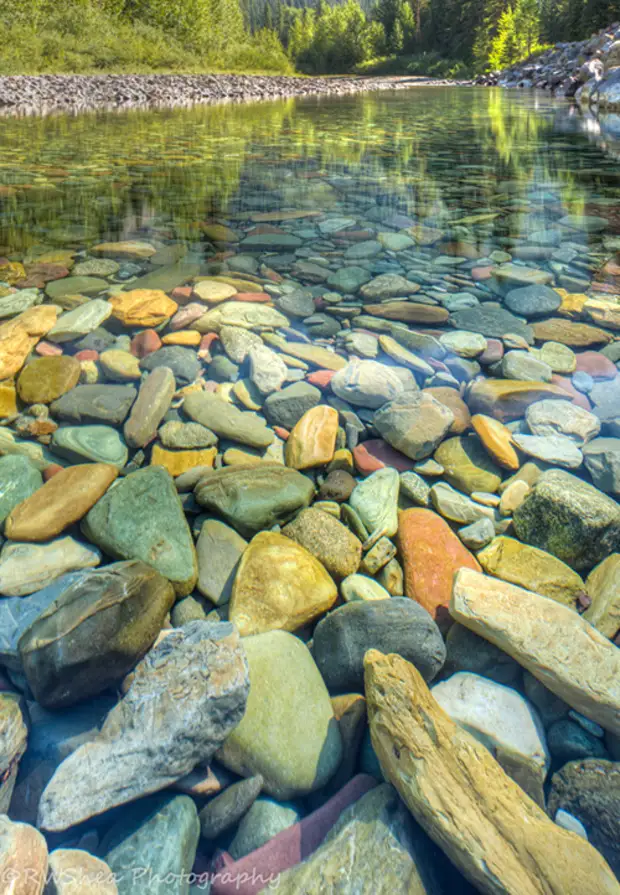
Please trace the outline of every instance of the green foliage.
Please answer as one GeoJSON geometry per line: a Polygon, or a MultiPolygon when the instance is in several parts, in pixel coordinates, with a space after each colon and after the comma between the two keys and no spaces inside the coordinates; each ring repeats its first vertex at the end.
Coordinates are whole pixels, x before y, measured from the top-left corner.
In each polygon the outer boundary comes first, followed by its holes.
{"type": "Polygon", "coordinates": [[[287,41],[289,56],[304,71],[315,73],[347,73],[385,47],[385,34],[379,22],[370,22],[356,0],[349,0],[339,5],[330,6],[322,0],[316,9],[293,10],[287,41]]]}
{"type": "Polygon", "coordinates": [[[377,56],[354,68],[356,73],[370,76],[399,75],[408,75],[443,79],[468,80],[473,76],[473,69],[465,62],[456,60],[448,60],[441,57],[436,53],[427,52],[410,56],[404,55],[377,56]]]}

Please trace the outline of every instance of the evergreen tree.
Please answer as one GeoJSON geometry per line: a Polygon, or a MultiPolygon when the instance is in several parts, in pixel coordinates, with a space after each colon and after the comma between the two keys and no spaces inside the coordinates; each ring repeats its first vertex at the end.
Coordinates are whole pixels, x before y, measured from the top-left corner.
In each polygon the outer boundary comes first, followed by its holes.
{"type": "Polygon", "coordinates": [[[530,56],[539,42],[541,29],[540,14],[538,0],[517,0],[514,12],[515,25],[519,41],[523,43],[525,55],[530,56]]]}

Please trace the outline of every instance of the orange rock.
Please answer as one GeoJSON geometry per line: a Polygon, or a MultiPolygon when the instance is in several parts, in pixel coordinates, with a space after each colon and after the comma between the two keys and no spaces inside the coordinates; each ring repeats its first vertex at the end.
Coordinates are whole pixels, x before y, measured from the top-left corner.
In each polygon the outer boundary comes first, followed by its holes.
{"type": "Polygon", "coordinates": [[[401,472],[413,469],[415,462],[403,454],[393,448],[387,443],[381,439],[372,439],[359,444],[353,449],[352,454],[356,469],[361,475],[366,476],[380,469],[391,467],[401,472]]]}
{"type": "Polygon", "coordinates": [[[217,451],[215,447],[197,450],[168,450],[157,444],[153,448],[151,458],[151,465],[160,465],[167,469],[171,476],[176,477],[198,466],[213,467],[217,451]]]}
{"type": "Polygon", "coordinates": [[[562,300],[561,304],[557,312],[565,317],[575,318],[579,317],[588,298],[585,294],[580,294],[568,293],[568,291],[562,288],[554,289],[560,296],[562,300]]]}
{"type": "Polygon", "coordinates": [[[327,464],[332,460],[335,450],[335,444],[338,427],[338,412],[333,408],[323,405],[318,405],[305,413],[293,428],[286,443],[285,457],[287,466],[300,470],[327,464]]]}
{"type": "Polygon", "coordinates": [[[102,463],[90,463],[68,467],[58,472],[29,497],[17,505],[10,513],[5,523],[5,535],[12,540],[34,542],[45,541],[54,537],[76,522],[80,521],[105,492],[118,475],[118,468],[102,463]]]}
{"type": "Polygon", "coordinates": [[[432,395],[435,399],[449,408],[452,412],[454,416],[454,421],[448,432],[448,435],[456,435],[461,434],[467,430],[471,423],[471,419],[469,410],[467,406],[456,389],[448,387],[432,387],[424,390],[424,391],[432,395]]]}
{"type": "Polygon", "coordinates": [[[0,326],[0,380],[9,378],[19,372],[31,351],[41,338],[49,332],[57,321],[58,309],[53,305],[42,305],[31,308],[9,321],[0,326]]]}
{"type": "Polygon", "coordinates": [[[438,306],[406,301],[389,301],[384,303],[364,305],[364,312],[385,319],[406,322],[429,324],[436,324],[445,322],[449,318],[449,313],[445,308],[438,306]]]}
{"type": "Polygon", "coordinates": [[[182,330],[177,332],[169,333],[162,338],[162,344],[167,345],[196,346],[200,344],[201,340],[201,334],[196,331],[186,330],[182,330]]]}
{"type": "Polygon", "coordinates": [[[110,296],[109,303],[114,307],[113,316],[127,327],[152,327],[157,326],[165,322],[176,312],[178,305],[161,290],[136,289],[110,296]]]}
{"type": "Polygon", "coordinates": [[[452,594],[453,576],[462,566],[480,572],[481,567],[475,558],[465,547],[442,517],[429,509],[415,508],[399,513],[398,545],[405,576],[405,595],[415,600],[429,612],[442,629],[447,629],[451,623],[448,607],[452,594]]]}
{"type": "Polygon", "coordinates": [[[512,444],[511,432],[507,427],[497,420],[481,414],[472,417],[471,422],[484,447],[489,454],[500,466],[512,470],[519,470],[520,464],[518,455],[512,444]]]}
{"type": "Polygon", "coordinates": [[[467,393],[467,401],[470,411],[474,414],[484,414],[504,422],[523,417],[527,408],[534,402],[547,398],[563,399],[567,397],[566,391],[556,385],[533,381],[523,381],[499,379],[479,379],[474,382],[467,393]]]}
{"type": "Polygon", "coordinates": [[[0,385],[0,419],[4,419],[17,414],[16,391],[14,384],[10,382],[2,382],[0,385]]]}
{"type": "Polygon", "coordinates": [[[143,358],[161,348],[162,342],[157,332],[152,329],[147,329],[132,338],[130,346],[130,351],[132,355],[139,358],[143,358]]]}
{"type": "Polygon", "coordinates": [[[306,381],[310,384],[322,389],[326,389],[329,385],[336,371],[328,370],[319,370],[311,373],[306,377],[306,381]]]}
{"type": "Polygon", "coordinates": [[[581,348],[599,344],[604,344],[612,341],[613,337],[609,332],[600,328],[583,323],[576,323],[564,318],[550,318],[532,324],[536,341],[555,341],[570,347],[581,348]]]}

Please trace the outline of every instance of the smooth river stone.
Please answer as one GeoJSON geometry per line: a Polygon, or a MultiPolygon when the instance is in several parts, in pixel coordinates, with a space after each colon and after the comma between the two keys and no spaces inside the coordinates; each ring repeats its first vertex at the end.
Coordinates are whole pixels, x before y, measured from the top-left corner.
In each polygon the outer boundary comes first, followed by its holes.
{"type": "Polygon", "coordinates": [[[48,876],[51,895],[118,895],[118,889],[111,869],[105,862],[86,851],[72,848],[58,848],[49,854],[48,876]]]}
{"type": "Polygon", "coordinates": [[[434,459],[444,467],[444,477],[453,487],[466,493],[480,492],[495,493],[502,481],[502,472],[489,457],[477,436],[462,437],[458,436],[445,441],[435,450],[434,459]]]}
{"type": "Polygon", "coordinates": [[[528,407],[525,414],[528,427],[533,435],[540,436],[562,435],[573,440],[577,446],[581,446],[597,436],[601,428],[601,422],[595,415],[578,406],[557,400],[547,399],[535,403],[528,407]]]}
{"type": "Polygon", "coordinates": [[[561,435],[550,435],[544,436],[515,433],[513,437],[513,442],[523,453],[554,466],[575,469],[579,468],[583,461],[583,455],[575,443],[570,439],[561,435]]]}
{"type": "Polygon", "coordinates": [[[486,304],[453,312],[451,316],[451,322],[457,329],[477,333],[487,337],[501,339],[508,334],[522,336],[529,344],[533,343],[534,337],[532,328],[520,318],[498,305],[487,303],[486,304]]]}
{"type": "Polygon", "coordinates": [[[290,434],[285,447],[285,458],[287,466],[299,470],[326,465],[333,459],[338,428],[338,412],[333,408],[322,404],[308,410],[296,424],[290,434]]]}
{"type": "Polygon", "coordinates": [[[79,385],[52,403],[50,409],[53,416],[65,420],[76,423],[101,423],[120,427],[126,418],[137,395],[136,387],[129,385],[95,384],[94,385],[79,385]]]}
{"type": "Polygon", "coordinates": [[[68,426],[57,429],[52,438],[51,450],[73,463],[81,463],[86,460],[95,463],[104,463],[120,468],[124,467],[128,459],[128,447],[116,429],[108,426],[92,425],[94,426],[68,426]]]}
{"type": "Polygon", "coordinates": [[[200,826],[196,806],[189,796],[164,794],[141,800],[127,809],[107,833],[102,843],[106,862],[114,876],[119,895],[187,895],[190,890],[188,883],[194,862],[200,834],[200,826]]]}
{"type": "Polygon", "coordinates": [[[21,759],[26,751],[27,740],[29,731],[26,713],[22,711],[23,700],[20,693],[5,692],[0,694],[0,766],[2,770],[2,778],[0,782],[0,811],[3,815],[8,813],[21,759]]]}
{"type": "Polygon", "coordinates": [[[376,471],[357,484],[352,493],[349,502],[370,534],[370,546],[383,536],[392,537],[398,530],[398,501],[400,482],[398,471],[390,466],[376,471]]]}
{"type": "Polygon", "coordinates": [[[364,299],[372,301],[384,301],[391,298],[406,296],[419,292],[421,288],[419,284],[410,281],[398,274],[387,273],[379,275],[361,287],[361,293],[364,299]]]}
{"type": "Polygon", "coordinates": [[[571,397],[566,391],[556,385],[533,381],[529,382],[501,379],[481,379],[473,383],[467,395],[467,402],[472,414],[483,414],[504,422],[523,417],[528,407],[534,403],[543,399],[552,399],[570,401],[571,397]]]}
{"type": "Polygon", "coordinates": [[[498,420],[481,414],[476,414],[471,419],[471,423],[483,446],[493,460],[501,466],[512,471],[518,470],[521,464],[517,453],[512,444],[512,432],[498,420]]]}
{"type": "Polygon", "coordinates": [[[322,564],[310,552],[290,538],[274,532],[261,532],[254,537],[243,554],[235,576],[230,603],[229,618],[243,637],[275,630],[295,631],[327,612],[338,598],[337,586],[322,564]]]}
{"type": "Polygon", "coordinates": [[[112,315],[125,326],[129,328],[137,327],[142,328],[154,327],[168,321],[178,309],[178,305],[161,290],[153,289],[134,289],[130,291],[118,293],[110,297],[109,302],[112,307],[112,315]]]}
{"type": "Polygon", "coordinates": [[[246,708],[249,686],[247,661],[238,634],[231,624],[194,621],[172,631],[139,662],[130,677],[126,695],[109,712],[99,733],[90,741],[80,746],[61,763],[43,792],[39,805],[38,827],[50,831],[61,831],[108,810],[165,788],[192,771],[198,764],[208,764],[215,751],[239,724],[246,708]]]}
{"type": "Polygon", "coordinates": [[[462,567],[480,571],[480,564],[462,543],[444,519],[436,513],[425,508],[413,508],[400,513],[399,519],[398,542],[400,557],[404,569],[405,595],[415,600],[430,614],[444,631],[452,623],[447,609],[452,595],[452,583],[455,572],[462,567]]]}
{"type": "Polygon", "coordinates": [[[543,285],[534,285],[512,290],[507,294],[504,300],[505,305],[514,313],[527,318],[545,316],[553,313],[560,307],[561,297],[554,289],[543,285]]]}
{"type": "Polygon", "coordinates": [[[620,654],[614,644],[574,611],[553,600],[504,582],[467,569],[461,569],[455,577],[450,612],[454,620],[486,639],[514,658],[553,693],[588,718],[616,735],[620,734],[620,654]]]}
{"type": "Polygon", "coordinates": [[[131,258],[143,260],[146,260],[156,254],[157,250],[152,244],[146,241],[138,240],[124,240],[126,241],[108,242],[100,243],[90,248],[90,253],[101,257],[109,257],[125,259],[131,258]]]}
{"type": "Polygon", "coordinates": [[[77,385],[81,371],[80,363],[74,358],[66,356],[41,357],[32,361],[23,369],[19,377],[17,389],[20,399],[27,404],[43,403],[50,404],[72,389],[77,385]]]}
{"type": "Polygon", "coordinates": [[[594,568],[587,578],[585,589],[592,602],[584,614],[584,618],[606,636],[613,640],[620,628],[620,553],[615,553],[608,557],[601,563],[594,568]]]}
{"type": "Polygon", "coordinates": [[[34,593],[51,584],[58,578],[70,572],[98,566],[102,560],[101,552],[93,546],[84,544],[67,535],[44,544],[33,544],[9,542],[5,543],[0,554],[0,595],[7,597],[21,597],[34,593]]]}
{"type": "Polygon", "coordinates": [[[95,295],[108,289],[111,284],[106,280],[101,278],[89,276],[70,276],[58,280],[52,281],[47,283],[45,289],[47,295],[52,302],[61,300],[67,296],[80,295],[95,295]]]}
{"type": "Polygon", "coordinates": [[[40,470],[26,457],[19,455],[7,455],[0,458],[0,523],[2,523],[16,506],[28,498],[44,484],[40,470]]]}
{"type": "Polygon", "coordinates": [[[198,570],[194,544],[181,502],[168,472],[160,466],[150,466],[124,477],[98,501],[82,522],[82,528],[87,538],[100,547],[107,554],[117,559],[139,559],[152,566],[172,583],[178,597],[191,593],[197,580],[198,570]]]}
{"type": "Polygon", "coordinates": [[[134,448],[143,448],[156,437],[158,427],[169,408],[176,390],[175,378],[173,372],[167,367],[158,367],[147,376],[142,383],[136,400],[132,407],[129,417],[124,426],[124,435],[128,445],[134,448]]]}
{"type": "Polygon", "coordinates": [[[203,523],[196,545],[199,574],[197,585],[197,590],[216,605],[229,602],[239,562],[248,544],[236,531],[217,519],[208,519],[203,523]]]}
{"type": "Polygon", "coordinates": [[[31,825],[11,821],[7,815],[0,815],[0,879],[7,881],[4,887],[8,895],[42,895],[48,875],[48,851],[46,841],[42,834],[31,825]]]}
{"type": "Polygon", "coordinates": [[[385,776],[395,787],[416,820],[478,890],[489,895],[541,895],[544,891],[580,895],[592,889],[601,895],[615,895],[619,886],[605,860],[584,840],[554,824],[507,774],[483,745],[449,718],[436,702],[416,668],[397,656],[385,656],[373,649],[366,655],[365,687],[372,744],[385,776]]]}
{"type": "Polygon", "coordinates": [[[379,304],[369,304],[362,306],[365,313],[388,320],[429,325],[439,325],[445,322],[449,317],[449,313],[444,307],[405,301],[389,301],[379,304]]]}
{"type": "Polygon", "coordinates": [[[342,758],[342,741],[327,689],[307,647],[296,637],[284,631],[271,631],[243,639],[249,667],[250,689],[246,710],[241,722],[228,737],[215,757],[228,768],[245,777],[261,774],[264,780],[264,791],[278,799],[289,799],[304,795],[324,786],[337,769],[342,758]]]}
{"type": "Polygon", "coordinates": [[[286,522],[300,510],[308,506],[314,494],[314,484],[310,478],[297,471],[286,467],[266,466],[228,468],[215,471],[203,477],[195,487],[195,498],[200,505],[224,518],[244,537],[251,537],[258,532],[286,522]]]}
{"type": "Polygon", "coordinates": [[[72,466],[61,470],[29,497],[13,509],[5,521],[5,535],[12,540],[36,542],[46,541],[58,535],[71,525],[81,520],[96,502],[103,496],[118,474],[118,469],[108,464],[97,463],[72,466]]]}
{"type": "Polygon", "coordinates": [[[189,394],[185,399],[183,409],[191,419],[205,426],[217,435],[252,447],[261,448],[267,447],[272,443],[274,436],[273,431],[267,427],[265,421],[254,413],[246,412],[240,410],[220,397],[203,392],[189,394]]]}
{"type": "Polygon", "coordinates": [[[424,459],[432,453],[445,436],[455,421],[454,413],[445,405],[426,392],[422,391],[403,395],[383,406],[374,415],[373,424],[383,438],[394,448],[414,460],[424,459]]]}
{"type": "MultiPolygon", "coordinates": [[[[367,408],[376,409],[402,394],[404,387],[403,381],[393,368],[372,360],[363,360],[353,357],[346,366],[332,377],[330,384],[331,388],[335,395],[350,404],[367,408]]],[[[411,387],[416,388],[413,381],[411,387]]]]}
{"type": "Polygon", "coordinates": [[[88,699],[119,683],[154,643],[175,600],[175,595],[171,584],[150,566],[138,561],[129,561],[110,565],[81,576],[67,585],[21,635],[18,646],[22,669],[37,702],[47,708],[60,708],[88,699]]]}
{"type": "Polygon", "coordinates": [[[100,299],[96,299],[82,305],[62,315],[47,335],[48,339],[56,344],[79,339],[98,328],[112,313],[113,308],[109,302],[100,299]]]}
{"type": "Polygon", "coordinates": [[[28,309],[17,317],[0,325],[0,380],[5,380],[19,372],[31,351],[45,334],[49,331],[56,321],[58,310],[56,306],[44,305],[28,309]]]}
{"type": "Polygon", "coordinates": [[[605,344],[613,340],[613,335],[606,330],[587,324],[573,321],[560,317],[553,317],[545,320],[533,323],[532,327],[536,340],[545,342],[551,340],[573,348],[583,348],[600,344],[605,344]]]}
{"type": "Polygon", "coordinates": [[[229,300],[209,311],[192,324],[191,328],[201,333],[218,332],[222,326],[237,326],[259,332],[281,328],[290,325],[287,317],[275,309],[260,303],[229,300]]]}

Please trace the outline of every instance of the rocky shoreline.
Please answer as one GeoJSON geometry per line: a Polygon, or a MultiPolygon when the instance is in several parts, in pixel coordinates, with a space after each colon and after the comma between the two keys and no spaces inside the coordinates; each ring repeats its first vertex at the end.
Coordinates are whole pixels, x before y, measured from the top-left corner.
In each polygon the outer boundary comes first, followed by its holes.
{"type": "Polygon", "coordinates": [[[0,76],[0,114],[32,112],[37,114],[65,110],[80,112],[92,109],[110,109],[140,107],[172,107],[225,102],[242,102],[313,96],[344,96],[366,91],[406,89],[413,87],[463,85],[469,83],[417,77],[301,77],[246,75],[64,75],[0,76]]]}
{"type": "Polygon", "coordinates": [[[476,79],[475,83],[482,86],[498,86],[506,88],[533,88],[551,91],[557,97],[575,98],[581,105],[594,107],[604,111],[614,111],[620,108],[620,24],[615,23],[584,42],[561,43],[542,53],[505,70],[482,75],[476,79]]]}

